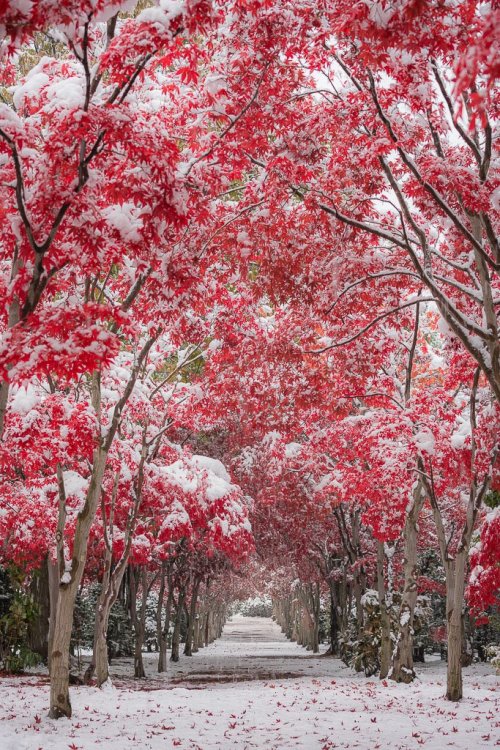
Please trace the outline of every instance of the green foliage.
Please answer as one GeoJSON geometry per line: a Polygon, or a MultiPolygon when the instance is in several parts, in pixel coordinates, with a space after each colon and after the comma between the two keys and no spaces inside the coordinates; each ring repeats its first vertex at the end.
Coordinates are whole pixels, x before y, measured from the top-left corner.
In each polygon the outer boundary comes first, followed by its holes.
{"type": "Polygon", "coordinates": [[[326,604],[326,602],[322,600],[320,609],[319,618],[319,630],[318,634],[319,642],[322,643],[328,640],[330,628],[330,617],[329,608],[326,604]]]}
{"type": "Polygon", "coordinates": [[[442,632],[446,622],[445,575],[439,552],[434,549],[428,549],[419,554],[418,562],[421,586],[424,579],[427,579],[426,593],[418,598],[415,616],[416,620],[414,644],[416,648],[423,647],[425,653],[434,653],[440,640],[436,640],[435,634],[442,632]],[[423,603],[424,611],[421,616],[419,610],[419,602],[423,603]]]}
{"type": "Polygon", "coordinates": [[[500,654],[500,613],[492,608],[488,611],[488,621],[474,628],[473,639],[473,645],[477,652],[478,657],[480,661],[491,661],[492,651],[492,647],[497,647],[500,654]]]}
{"type": "Polygon", "coordinates": [[[148,596],[146,604],[146,615],[145,628],[144,645],[148,651],[157,651],[158,649],[156,621],[156,614],[158,602],[158,597],[155,592],[151,592],[148,596]]]}
{"type": "Polygon", "coordinates": [[[494,509],[500,506],[500,491],[490,491],[485,497],[484,502],[487,507],[494,509]]]}
{"type": "MultiPolygon", "coordinates": [[[[381,617],[378,594],[374,589],[367,589],[361,600],[363,612],[363,627],[359,630],[355,610],[352,611],[347,631],[340,636],[339,640],[340,654],[343,661],[357,671],[363,671],[366,676],[371,676],[378,672],[380,665],[381,633],[381,617]]],[[[414,648],[426,647],[430,641],[429,632],[429,625],[432,616],[431,597],[419,595],[417,599],[413,621],[414,643],[414,648]]],[[[398,630],[398,622],[400,603],[400,597],[397,593],[392,596],[392,606],[388,609],[391,623],[391,637],[393,641],[398,630]]]]}
{"type": "MultiPolygon", "coordinates": [[[[77,596],[75,607],[71,645],[74,652],[81,650],[79,649],[91,650],[93,646],[95,615],[100,588],[100,584],[93,584],[82,590],[77,596]]],[[[133,632],[130,621],[129,615],[123,603],[118,599],[113,606],[110,613],[107,640],[110,658],[133,655],[133,632]]]]}
{"type": "Polygon", "coordinates": [[[20,569],[13,566],[6,569],[0,569],[0,668],[10,673],[19,673],[30,667],[35,666],[41,661],[41,657],[28,647],[28,629],[30,624],[36,620],[38,614],[38,610],[26,587],[24,575],[20,569]]]}
{"type": "Polygon", "coordinates": [[[363,611],[363,627],[358,630],[358,624],[355,610],[352,611],[347,631],[341,634],[339,641],[340,654],[343,661],[358,672],[363,671],[366,676],[371,676],[377,672],[380,666],[381,625],[380,610],[377,592],[368,588],[361,600],[363,611]]]}

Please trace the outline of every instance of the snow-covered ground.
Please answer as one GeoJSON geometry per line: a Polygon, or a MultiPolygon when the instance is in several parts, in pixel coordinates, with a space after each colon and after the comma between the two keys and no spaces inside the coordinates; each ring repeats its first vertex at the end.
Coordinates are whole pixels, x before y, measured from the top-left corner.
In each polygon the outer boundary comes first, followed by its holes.
{"type": "Polygon", "coordinates": [[[330,750],[334,748],[357,748],[361,750],[407,750],[421,745],[429,750],[494,748],[500,745],[499,681],[486,665],[475,665],[465,670],[465,698],[459,705],[444,701],[445,665],[436,661],[420,666],[420,679],[408,687],[357,675],[333,658],[312,655],[286,640],[271,619],[234,617],[226,626],[222,639],[190,658],[182,657],[179,665],[170,665],[166,677],[155,674],[155,654],[147,655],[148,680],[130,679],[130,660],[113,664],[114,687],[103,691],[87,687],[72,687],[73,720],[53,721],[47,718],[48,688],[46,676],[0,678],[0,749],[5,750],[165,750],[176,747],[186,750],[240,750],[256,748],[267,750],[330,750]]]}

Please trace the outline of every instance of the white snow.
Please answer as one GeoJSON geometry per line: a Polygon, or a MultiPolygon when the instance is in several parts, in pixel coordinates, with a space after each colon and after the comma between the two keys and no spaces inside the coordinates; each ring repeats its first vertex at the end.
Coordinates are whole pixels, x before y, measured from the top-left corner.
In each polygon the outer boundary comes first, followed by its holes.
{"type": "Polygon", "coordinates": [[[401,614],[400,619],[400,623],[401,627],[403,627],[409,623],[410,619],[410,612],[406,610],[401,614]]]}
{"type": "Polygon", "coordinates": [[[174,529],[180,526],[190,526],[191,524],[190,516],[180,502],[175,499],[172,503],[168,513],[164,519],[161,526],[161,530],[168,529],[174,529]]]}
{"type": "Polygon", "coordinates": [[[48,86],[46,92],[49,103],[46,109],[49,112],[61,109],[77,109],[82,108],[85,100],[84,85],[83,78],[73,77],[65,79],[56,81],[48,86]]]}
{"type": "Polygon", "coordinates": [[[296,458],[300,454],[303,446],[299,443],[291,442],[285,445],[285,454],[286,458],[296,458]]]}
{"type": "Polygon", "coordinates": [[[67,501],[74,499],[77,501],[71,503],[71,509],[79,513],[83,509],[90,480],[90,478],[83,478],[78,472],[71,470],[63,471],[64,484],[67,501]]]}
{"type": "Polygon", "coordinates": [[[144,654],[148,680],[132,680],[132,660],[113,660],[111,675],[115,689],[103,693],[94,687],[80,686],[71,689],[73,719],[54,721],[47,718],[49,688],[44,676],[3,677],[0,681],[0,743],[3,750],[68,750],[68,746],[80,750],[168,750],[177,746],[183,750],[319,750],[348,749],[365,750],[406,750],[421,745],[428,750],[494,748],[498,736],[494,727],[498,719],[498,680],[487,665],[475,665],[465,669],[465,698],[458,704],[444,700],[445,664],[438,660],[419,666],[419,680],[406,686],[357,674],[336,659],[313,655],[285,639],[271,619],[235,617],[227,624],[221,640],[174,665],[169,664],[167,674],[157,675],[155,654],[144,654]]]}
{"type": "Polygon", "coordinates": [[[229,484],[231,483],[231,479],[225,467],[222,462],[216,459],[201,455],[193,455],[191,458],[191,462],[194,466],[203,468],[229,484]]]}
{"type": "Polygon", "coordinates": [[[235,485],[231,484],[230,476],[222,463],[216,459],[199,455],[194,455],[187,459],[179,460],[166,467],[162,467],[161,471],[168,476],[169,480],[188,493],[196,492],[202,481],[206,480],[205,491],[206,498],[211,502],[223,497],[236,489],[235,485]]]}
{"type": "Polygon", "coordinates": [[[14,390],[14,395],[11,404],[11,410],[16,413],[21,415],[25,415],[28,413],[39,403],[40,399],[33,385],[27,384],[26,386],[22,386],[14,390]]]}
{"type": "Polygon", "coordinates": [[[140,209],[131,202],[122,203],[124,204],[111,206],[102,210],[102,215],[106,220],[110,226],[118,230],[122,238],[126,242],[139,242],[141,238],[141,231],[144,223],[140,217],[140,209]]]}
{"type": "Polygon", "coordinates": [[[138,22],[154,23],[160,31],[168,31],[171,21],[184,13],[186,9],[186,5],[185,0],[160,0],[159,7],[150,7],[141,11],[137,17],[138,22]]]}
{"type": "Polygon", "coordinates": [[[422,427],[415,437],[415,441],[417,446],[420,451],[429,455],[434,455],[435,451],[435,439],[430,429],[422,427]]]}
{"type": "Polygon", "coordinates": [[[451,436],[451,444],[454,449],[459,449],[463,448],[466,441],[471,437],[471,433],[470,412],[468,408],[465,411],[464,415],[457,420],[457,428],[451,436]]]}
{"type": "MultiPolygon", "coordinates": [[[[225,79],[222,75],[214,73],[215,74],[210,74],[206,77],[204,85],[206,91],[213,96],[215,96],[221,91],[227,88],[227,83],[225,79]]],[[[240,232],[238,236],[238,242],[243,241],[239,239],[240,235],[247,234],[240,232]]]]}

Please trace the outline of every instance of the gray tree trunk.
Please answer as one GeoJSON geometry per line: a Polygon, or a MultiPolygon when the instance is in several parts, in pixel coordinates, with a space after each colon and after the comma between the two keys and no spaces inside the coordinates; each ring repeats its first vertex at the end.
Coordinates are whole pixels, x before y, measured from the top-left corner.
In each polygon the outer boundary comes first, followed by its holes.
{"type": "Polygon", "coordinates": [[[183,590],[179,592],[176,611],[174,630],[172,638],[171,655],[170,660],[173,662],[178,662],[180,657],[179,653],[181,621],[185,598],[185,593],[183,590]]]}
{"type": "Polygon", "coordinates": [[[106,462],[107,452],[100,448],[94,452],[93,470],[84,506],[77,518],[73,544],[73,554],[70,571],[62,571],[59,564],[59,587],[50,660],[50,677],[51,683],[49,716],[52,718],[71,717],[71,706],[69,694],[69,652],[75,600],[84,570],[87,553],[88,538],[97,508],[106,462]],[[65,576],[70,577],[68,582],[65,576]]]}
{"type": "Polygon", "coordinates": [[[385,580],[384,567],[385,560],[384,543],[377,540],[377,580],[381,622],[381,637],[380,660],[380,679],[385,679],[388,675],[390,667],[392,649],[391,632],[390,613],[387,604],[385,580]]]}
{"type": "Polygon", "coordinates": [[[418,571],[417,566],[417,552],[418,520],[425,496],[422,490],[422,485],[419,480],[413,494],[413,504],[407,515],[404,530],[404,585],[399,616],[399,628],[396,642],[392,657],[392,666],[388,677],[398,682],[411,683],[415,676],[413,660],[413,628],[414,612],[418,593],[417,586],[418,571]]]}
{"type": "Polygon", "coordinates": [[[161,615],[160,617],[160,621],[158,633],[159,639],[159,647],[158,672],[165,672],[167,669],[167,659],[168,635],[170,624],[173,595],[173,590],[171,585],[169,583],[169,589],[165,606],[165,618],[163,628],[161,624],[161,615]]]}
{"type": "Polygon", "coordinates": [[[187,613],[188,618],[186,640],[184,651],[184,655],[189,656],[193,656],[193,644],[196,609],[200,580],[196,579],[193,584],[189,609],[187,613]]]}

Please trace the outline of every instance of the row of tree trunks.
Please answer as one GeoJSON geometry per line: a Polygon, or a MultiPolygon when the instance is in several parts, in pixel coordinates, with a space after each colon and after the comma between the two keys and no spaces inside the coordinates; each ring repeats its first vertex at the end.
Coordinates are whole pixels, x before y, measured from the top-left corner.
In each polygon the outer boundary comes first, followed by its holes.
{"type": "Polygon", "coordinates": [[[321,602],[319,581],[315,583],[299,584],[296,588],[294,594],[273,602],[273,615],[286,637],[314,653],[319,653],[319,622],[321,602]]]}
{"type": "Polygon", "coordinates": [[[134,646],[134,677],[140,679],[146,676],[143,657],[143,650],[146,632],[147,603],[149,594],[158,577],[158,574],[149,572],[145,566],[130,569],[130,608],[131,618],[134,630],[135,639],[134,646]],[[140,606],[138,606],[138,598],[139,586],[141,591],[140,602],[140,606]]]}

